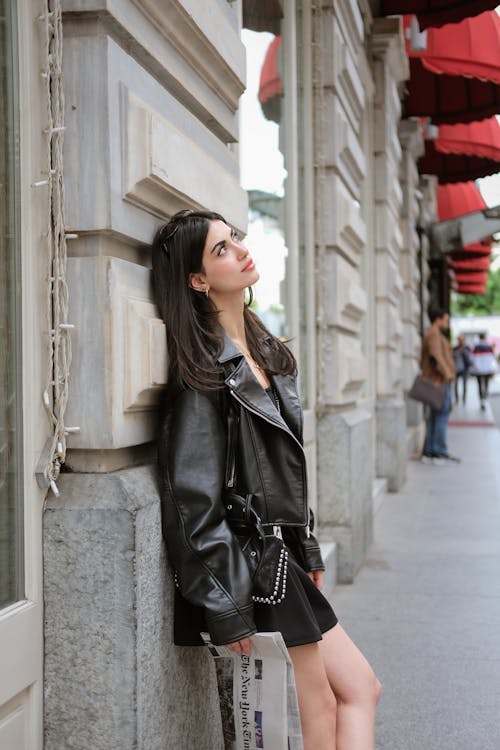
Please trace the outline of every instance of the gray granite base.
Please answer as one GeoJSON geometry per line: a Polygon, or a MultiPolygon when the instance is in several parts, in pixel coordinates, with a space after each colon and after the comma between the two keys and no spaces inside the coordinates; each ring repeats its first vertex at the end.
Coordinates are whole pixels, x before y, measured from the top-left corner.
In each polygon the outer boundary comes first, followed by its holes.
{"type": "Polygon", "coordinates": [[[159,499],[153,467],[139,467],[108,474],[62,474],[59,480],[60,498],[49,496],[44,514],[45,676],[45,750],[217,750],[222,747],[216,683],[211,656],[202,648],[178,648],[172,642],[173,588],[161,536],[159,499]]]}
{"type": "Polygon", "coordinates": [[[388,401],[377,402],[375,411],[376,425],[376,471],[377,477],[387,478],[388,490],[392,492],[399,491],[403,485],[406,479],[407,447],[406,428],[406,406],[403,400],[396,399],[388,401]]]}
{"type": "Polygon", "coordinates": [[[319,535],[322,542],[335,541],[337,545],[338,565],[338,581],[344,583],[352,582],[363,561],[372,538],[373,516],[372,490],[373,474],[372,435],[373,422],[371,414],[365,410],[357,409],[348,412],[324,414],[318,421],[318,505],[319,535]]]}

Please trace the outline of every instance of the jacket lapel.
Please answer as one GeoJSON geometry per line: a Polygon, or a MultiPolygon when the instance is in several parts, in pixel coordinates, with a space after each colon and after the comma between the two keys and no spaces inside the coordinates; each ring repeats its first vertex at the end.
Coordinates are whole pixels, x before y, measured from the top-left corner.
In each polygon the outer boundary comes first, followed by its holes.
{"type": "Polygon", "coordinates": [[[284,415],[285,420],[271,399],[254,376],[244,356],[225,332],[224,334],[224,348],[218,359],[221,364],[225,366],[226,371],[225,382],[229,389],[235,392],[236,397],[242,400],[248,407],[294,436],[298,439],[300,432],[300,419],[297,421],[296,406],[300,407],[294,387],[294,376],[271,376],[271,382],[276,389],[280,402],[280,408],[284,415]],[[289,417],[292,431],[287,424],[289,417]]]}
{"type": "Polygon", "coordinates": [[[281,412],[286,423],[299,441],[302,441],[302,411],[299,394],[297,388],[296,375],[273,375],[270,379],[279,397],[281,412]]]}

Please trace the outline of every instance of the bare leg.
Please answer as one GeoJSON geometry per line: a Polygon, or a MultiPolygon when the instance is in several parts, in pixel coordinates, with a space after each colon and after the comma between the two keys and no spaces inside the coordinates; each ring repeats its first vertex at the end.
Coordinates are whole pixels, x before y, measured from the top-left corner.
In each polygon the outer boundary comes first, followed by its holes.
{"type": "Polygon", "coordinates": [[[337,701],[337,713],[336,750],[375,750],[375,710],[380,696],[381,686],[368,662],[338,623],[334,628],[325,633],[319,645],[329,682],[337,701]]]}
{"type": "Polygon", "coordinates": [[[335,750],[336,746],[335,738],[336,730],[336,701],[328,679],[319,644],[314,643],[289,648],[289,652],[294,668],[301,721],[304,746],[304,750],[335,750]]]}

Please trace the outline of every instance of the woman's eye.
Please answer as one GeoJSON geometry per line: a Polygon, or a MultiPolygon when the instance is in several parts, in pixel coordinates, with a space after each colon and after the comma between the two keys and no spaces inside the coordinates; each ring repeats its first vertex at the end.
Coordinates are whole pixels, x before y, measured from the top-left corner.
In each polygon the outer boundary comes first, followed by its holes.
{"type": "Polygon", "coordinates": [[[219,256],[225,253],[227,249],[225,245],[221,245],[223,246],[220,246],[217,255],[218,253],[218,257],[219,256]]]}
{"type": "Polygon", "coordinates": [[[240,241],[239,237],[236,231],[237,230],[233,230],[231,234],[231,240],[239,243],[240,241]]]}

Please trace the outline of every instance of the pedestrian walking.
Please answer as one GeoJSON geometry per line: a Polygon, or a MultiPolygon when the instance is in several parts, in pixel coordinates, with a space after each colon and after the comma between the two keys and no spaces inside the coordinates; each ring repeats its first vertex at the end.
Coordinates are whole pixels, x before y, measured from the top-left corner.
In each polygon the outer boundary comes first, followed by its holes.
{"type": "Polygon", "coordinates": [[[472,374],[474,374],[477,380],[480,403],[481,410],[485,410],[486,401],[488,397],[489,385],[492,376],[498,372],[498,363],[495,357],[493,346],[486,341],[486,334],[483,332],[479,334],[479,339],[475,345],[472,353],[473,359],[473,363],[472,374]]]}
{"type": "MultiPolygon", "coordinates": [[[[312,533],[313,517],[308,508],[305,457],[302,444],[302,414],[296,384],[296,362],[289,348],[267,330],[245,301],[245,293],[260,277],[252,257],[234,229],[219,214],[201,211],[178,212],[158,233],[153,244],[153,277],[157,303],[166,326],[168,351],[168,379],[159,440],[159,464],[163,531],[176,579],[174,623],[174,643],[180,646],[203,645],[199,633],[207,630],[214,644],[224,644],[240,655],[251,653],[250,637],[257,632],[280,631],[288,647],[295,673],[305,750],[374,750],[374,716],[381,686],[369,664],[338,623],[334,612],[321,591],[324,567],[318,543],[312,533]],[[257,525],[263,527],[270,543],[251,550],[255,559],[283,543],[286,585],[266,598],[255,593],[260,574],[245,556],[257,525]],[[234,505],[243,508],[244,514],[236,518],[234,505]]],[[[266,557],[266,565],[273,569],[272,557],[266,557]]]]}
{"type": "Polygon", "coordinates": [[[473,364],[472,352],[470,348],[466,343],[464,334],[458,334],[457,343],[453,349],[453,356],[455,367],[455,379],[454,384],[455,404],[459,404],[459,390],[458,385],[460,379],[462,382],[462,401],[465,406],[467,391],[467,383],[469,372],[473,364]]]}
{"type": "Polygon", "coordinates": [[[422,457],[423,463],[443,464],[447,461],[458,461],[457,457],[451,455],[448,450],[447,435],[449,415],[451,408],[451,384],[455,376],[455,367],[450,345],[447,336],[449,328],[449,314],[442,308],[432,308],[429,315],[431,325],[424,336],[422,344],[422,353],[421,366],[423,378],[432,379],[436,384],[447,383],[445,398],[442,407],[438,410],[430,407],[427,418],[425,442],[422,457]]]}

